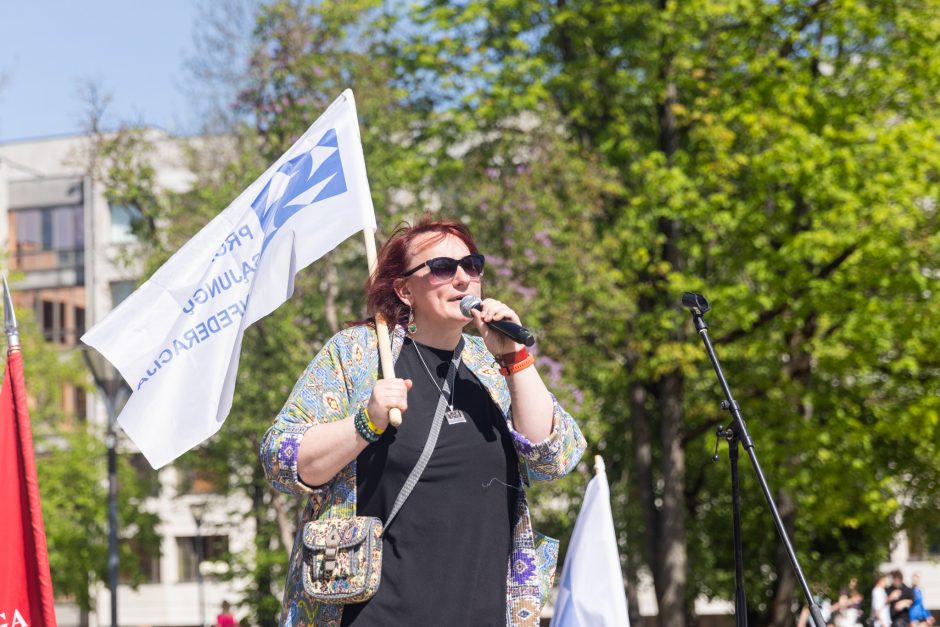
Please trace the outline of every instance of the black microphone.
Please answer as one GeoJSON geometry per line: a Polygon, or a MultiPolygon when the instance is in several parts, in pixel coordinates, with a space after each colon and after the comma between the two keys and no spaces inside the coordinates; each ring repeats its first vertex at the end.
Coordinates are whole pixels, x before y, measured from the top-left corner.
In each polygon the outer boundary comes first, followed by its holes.
{"type": "MultiPolygon", "coordinates": [[[[491,328],[497,331],[517,343],[527,346],[531,346],[535,343],[535,338],[529,330],[516,323],[506,320],[495,320],[485,323],[491,328]]],[[[468,318],[472,318],[472,310],[482,310],[481,299],[474,295],[465,295],[460,302],[460,309],[462,314],[468,318]]]]}

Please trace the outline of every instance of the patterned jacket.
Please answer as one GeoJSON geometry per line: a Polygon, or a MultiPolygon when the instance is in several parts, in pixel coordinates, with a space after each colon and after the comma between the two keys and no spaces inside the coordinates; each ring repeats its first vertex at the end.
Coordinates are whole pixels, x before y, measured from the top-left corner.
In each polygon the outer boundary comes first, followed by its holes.
{"type": "MultiPolygon", "coordinates": [[[[307,498],[289,563],[280,623],[285,626],[340,627],[342,606],[314,602],[305,595],[301,578],[301,553],[303,524],[310,520],[356,515],[356,460],[345,467],[326,485],[313,489],[298,480],[297,455],[300,442],[307,430],[316,424],[340,420],[356,413],[368,400],[377,377],[379,359],[374,327],[356,326],[337,333],[310,363],[262,441],[260,455],[267,478],[276,489],[307,498]]],[[[553,398],[553,430],[546,440],[533,444],[512,428],[509,390],[482,338],[464,335],[463,362],[487,390],[506,418],[520,462],[520,473],[527,485],[532,480],[549,480],[565,476],[577,463],[585,447],[585,441],[573,418],[553,398]]],[[[551,587],[557,559],[558,541],[533,531],[525,492],[520,490],[514,519],[512,552],[507,567],[507,626],[537,626],[541,607],[551,587]]],[[[399,327],[392,336],[392,357],[396,360],[404,340],[403,330],[399,327]]]]}

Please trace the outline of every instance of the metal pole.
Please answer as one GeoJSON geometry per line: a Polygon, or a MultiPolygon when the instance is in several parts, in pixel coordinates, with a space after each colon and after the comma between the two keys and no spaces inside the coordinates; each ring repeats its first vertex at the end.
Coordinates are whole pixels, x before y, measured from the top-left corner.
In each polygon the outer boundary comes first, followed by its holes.
{"type": "Polygon", "coordinates": [[[733,536],[735,563],[735,579],[736,583],[735,596],[735,622],[737,627],[748,627],[747,606],[744,582],[743,557],[743,541],[741,527],[740,492],[739,475],[739,443],[736,436],[732,436],[729,446],[729,457],[731,469],[733,525],[733,536]]]}
{"type": "Polygon", "coordinates": [[[196,517],[196,572],[198,591],[198,600],[200,616],[200,627],[205,627],[206,623],[204,592],[204,583],[203,576],[201,572],[201,566],[203,559],[203,542],[201,532],[201,527],[202,521],[201,517],[196,517]]]}
{"type": "Polygon", "coordinates": [[[108,573],[110,596],[111,627],[118,627],[117,612],[117,594],[119,563],[118,536],[117,495],[118,486],[117,474],[116,437],[114,428],[115,418],[115,399],[109,394],[105,394],[108,414],[108,427],[106,437],[109,491],[108,498],[109,541],[108,556],[108,573]]]}
{"type": "Polygon", "coordinates": [[[119,571],[118,524],[117,497],[118,492],[117,465],[117,434],[116,427],[118,398],[122,390],[122,381],[119,374],[108,364],[100,354],[85,349],[83,356],[106,406],[107,420],[106,438],[108,485],[108,585],[110,596],[111,627],[118,627],[117,608],[117,594],[119,571]]]}

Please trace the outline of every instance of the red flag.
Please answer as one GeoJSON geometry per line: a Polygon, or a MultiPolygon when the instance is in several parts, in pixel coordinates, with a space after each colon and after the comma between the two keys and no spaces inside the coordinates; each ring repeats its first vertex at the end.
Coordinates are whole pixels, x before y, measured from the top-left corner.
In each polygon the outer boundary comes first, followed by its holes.
{"type": "Polygon", "coordinates": [[[21,352],[16,348],[8,352],[3,386],[0,392],[0,624],[7,624],[11,627],[52,627],[56,625],[52,584],[35,465],[21,352]]]}

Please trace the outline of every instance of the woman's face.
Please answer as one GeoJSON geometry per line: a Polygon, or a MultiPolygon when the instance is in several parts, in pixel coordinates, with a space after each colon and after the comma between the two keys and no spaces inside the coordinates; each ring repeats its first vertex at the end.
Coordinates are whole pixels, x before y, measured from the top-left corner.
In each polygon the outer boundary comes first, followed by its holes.
{"type": "MultiPolygon", "coordinates": [[[[469,321],[460,311],[459,304],[461,299],[469,294],[481,297],[481,278],[469,276],[462,266],[458,265],[454,276],[448,280],[433,277],[430,269],[426,265],[410,276],[399,281],[396,285],[396,290],[402,301],[411,306],[414,312],[416,325],[421,328],[422,323],[433,328],[441,325],[462,327],[469,321]]],[[[433,258],[446,257],[459,260],[471,253],[463,241],[452,235],[445,235],[442,239],[438,233],[428,233],[418,237],[410,246],[407,268],[411,269],[433,258]]]]}

